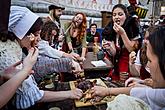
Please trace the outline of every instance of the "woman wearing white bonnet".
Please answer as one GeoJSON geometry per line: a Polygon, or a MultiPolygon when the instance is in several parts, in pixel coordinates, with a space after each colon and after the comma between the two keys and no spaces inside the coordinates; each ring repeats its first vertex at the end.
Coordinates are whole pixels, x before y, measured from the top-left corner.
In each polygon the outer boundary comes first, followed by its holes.
{"type": "MultiPolygon", "coordinates": [[[[40,34],[41,26],[43,23],[41,19],[37,15],[33,13],[28,9],[24,7],[12,6],[11,9],[12,10],[10,15],[9,26],[9,31],[13,32],[18,38],[19,43],[22,48],[24,53],[27,54],[27,49],[30,49],[31,47],[29,40],[29,37],[23,37],[30,35],[32,32],[35,36],[36,40],[35,44],[37,45],[39,40],[40,40],[40,34]]],[[[51,73],[58,72],[56,73],[63,72],[72,73],[72,64],[71,59],[65,58],[59,59],[55,59],[46,55],[42,55],[38,54],[41,56],[39,56],[37,61],[33,68],[34,70],[34,77],[37,82],[41,80],[45,76],[49,73],[51,73]],[[42,70],[42,71],[39,70],[43,69],[42,70]]]]}
{"type": "MultiPolygon", "coordinates": [[[[16,59],[12,62],[8,62],[5,66],[4,64],[5,67],[1,68],[1,70],[21,60],[22,59],[21,48],[22,47],[29,44],[29,48],[27,47],[28,49],[31,48],[30,45],[30,38],[28,38],[33,36],[26,37],[28,36],[26,35],[30,35],[29,30],[35,35],[35,43],[37,46],[37,40],[39,40],[39,34],[42,22],[41,18],[40,18],[28,9],[24,7],[15,6],[11,6],[11,10],[9,21],[9,28],[8,26],[9,31],[15,34],[19,39],[17,39],[18,41],[13,42],[16,44],[12,47],[16,47],[18,48],[16,51],[11,48],[10,49],[6,48],[6,50],[10,51],[12,50],[13,52],[11,56],[15,55],[14,56],[16,57],[6,57],[11,54],[6,54],[6,56],[1,56],[3,60],[4,59],[11,60],[16,59]],[[18,44],[19,41],[20,47],[18,44]]],[[[64,91],[56,92],[39,90],[35,81],[32,75],[30,75],[22,84],[16,93],[16,105],[17,109],[25,109],[33,105],[37,102],[48,102],[62,100],[69,98],[74,99],[78,99],[82,96],[82,92],[80,89],[76,89],[71,91],[64,91]]],[[[5,60],[1,62],[1,65],[2,67],[3,65],[2,64],[5,63],[6,63],[5,60]]]]}

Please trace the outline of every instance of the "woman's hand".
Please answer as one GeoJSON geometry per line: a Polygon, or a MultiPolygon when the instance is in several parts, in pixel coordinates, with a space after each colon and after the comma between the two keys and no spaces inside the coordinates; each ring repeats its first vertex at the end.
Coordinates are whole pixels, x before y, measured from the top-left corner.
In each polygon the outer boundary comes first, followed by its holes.
{"type": "Polygon", "coordinates": [[[125,87],[129,86],[128,87],[134,86],[138,84],[144,84],[144,80],[142,80],[138,78],[131,77],[125,81],[125,87]]]}
{"type": "Polygon", "coordinates": [[[70,54],[76,58],[80,57],[80,55],[76,53],[72,52],[70,54]]]}
{"type": "Polygon", "coordinates": [[[84,62],[86,59],[85,57],[80,57],[80,61],[84,62]]]}
{"type": "Polygon", "coordinates": [[[68,98],[73,99],[80,99],[82,97],[83,93],[84,92],[80,89],[76,88],[76,89],[69,91],[68,90],[69,94],[70,97],[68,98]]]}
{"type": "Polygon", "coordinates": [[[133,50],[129,55],[129,64],[133,64],[136,59],[136,54],[133,50]]]}
{"type": "Polygon", "coordinates": [[[23,62],[21,61],[18,62],[10,66],[4,70],[4,74],[8,74],[15,73],[19,71],[19,70],[15,68],[23,62]]]}
{"type": "Polygon", "coordinates": [[[21,70],[19,69],[15,68],[23,62],[21,61],[18,62],[12,65],[5,69],[2,75],[2,77],[6,80],[10,79],[12,77],[19,71],[21,70]]]}
{"type": "Polygon", "coordinates": [[[72,67],[74,68],[73,72],[76,74],[77,73],[82,72],[82,70],[79,63],[74,61],[73,59],[72,62],[72,67]]]}
{"type": "Polygon", "coordinates": [[[91,89],[92,96],[99,96],[104,97],[110,95],[109,88],[106,88],[102,86],[95,86],[92,88],[91,89]]]}
{"type": "Polygon", "coordinates": [[[151,78],[147,78],[144,80],[144,84],[148,86],[153,87],[153,80],[151,78]]]}
{"type": "Polygon", "coordinates": [[[38,50],[35,46],[34,48],[29,49],[29,53],[28,54],[23,61],[23,69],[28,71],[31,72],[31,70],[37,59],[38,55],[38,50]]]}
{"type": "Polygon", "coordinates": [[[113,28],[117,34],[121,35],[125,33],[125,32],[124,28],[119,25],[116,23],[115,22],[113,28]]]}
{"type": "Polygon", "coordinates": [[[105,49],[110,49],[111,43],[110,41],[104,40],[103,44],[102,44],[105,49]]]}

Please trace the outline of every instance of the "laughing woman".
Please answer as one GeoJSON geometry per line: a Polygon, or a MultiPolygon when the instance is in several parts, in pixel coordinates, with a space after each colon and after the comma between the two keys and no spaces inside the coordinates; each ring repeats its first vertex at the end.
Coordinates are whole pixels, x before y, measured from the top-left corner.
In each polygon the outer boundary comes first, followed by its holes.
{"type": "Polygon", "coordinates": [[[67,43],[69,48],[69,51],[72,52],[79,54],[81,56],[81,60],[85,60],[86,48],[87,44],[86,43],[86,28],[87,26],[86,21],[87,23],[85,14],[81,13],[78,13],[73,17],[72,22],[65,24],[66,40],[67,43]]]}

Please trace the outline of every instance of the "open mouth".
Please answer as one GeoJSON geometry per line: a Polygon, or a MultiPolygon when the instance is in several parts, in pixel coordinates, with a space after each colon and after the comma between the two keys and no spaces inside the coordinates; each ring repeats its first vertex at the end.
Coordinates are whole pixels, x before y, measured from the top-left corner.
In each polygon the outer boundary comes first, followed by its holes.
{"type": "Polygon", "coordinates": [[[116,19],[118,20],[115,20],[115,24],[116,22],[119,26],[120,23],[120,20],[116,19]]]}

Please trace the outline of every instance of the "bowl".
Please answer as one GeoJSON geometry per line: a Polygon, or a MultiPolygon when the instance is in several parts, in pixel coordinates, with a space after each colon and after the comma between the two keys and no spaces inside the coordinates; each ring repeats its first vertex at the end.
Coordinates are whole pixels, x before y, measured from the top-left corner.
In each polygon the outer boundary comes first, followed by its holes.
{"type": "Polygon", "coordinates": [[[50,110],[62,110],[58,107],[52,107],[50,108],[48,109],[50,110]]]}
{"type": "Polygon", "coordinates": [[[52,83],[44,86],[46,87],[44,88],[49,89],[53,89],[54,88],[54,84],[52,83]]]}

